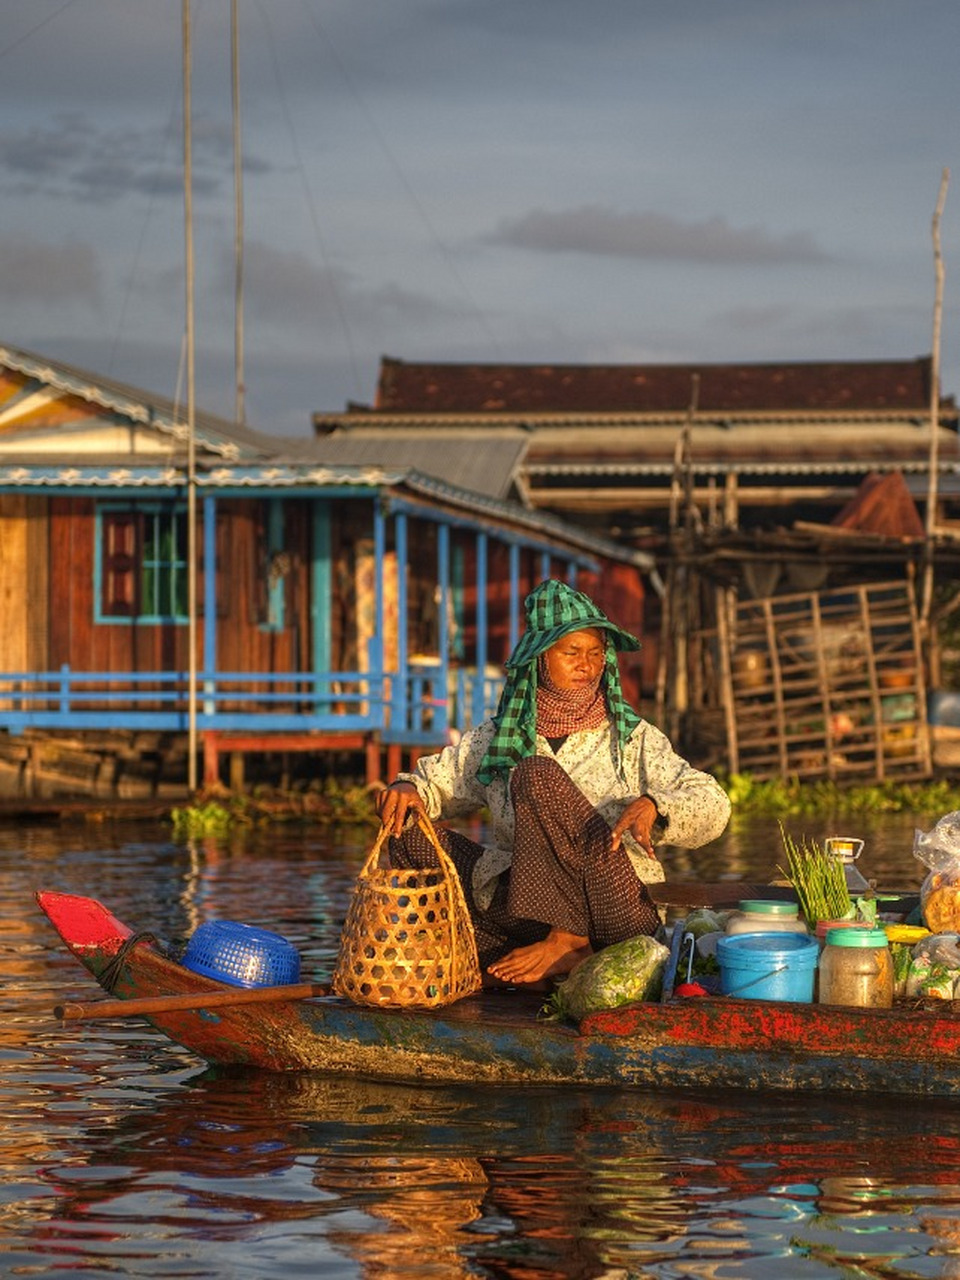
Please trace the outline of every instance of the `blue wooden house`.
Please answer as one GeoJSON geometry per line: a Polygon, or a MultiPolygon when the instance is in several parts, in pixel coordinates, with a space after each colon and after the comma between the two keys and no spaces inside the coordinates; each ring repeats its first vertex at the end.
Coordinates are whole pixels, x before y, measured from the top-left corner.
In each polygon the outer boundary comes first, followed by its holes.
{"type": "MultiPolygon", "coordinates": [[[[191,432],[177,406],[136,389],[13,348],[0,348],[0,589],[5,621],[0,637],[0,747],[29,737],[89,739],[110,733],[187,735],[191,750],[201,754],[205,782],[220,779],[222,754],[301,750],[363,752],[370,781],[397,768],[402,755],[440,746],[496,706],[503,662],[520,633],[524,594],[544,576],[560,577],[588,591],[624,626],[641,631],[645,577],[654,569],[649,557],[524,504],[517,480],[528,437],[524,431],[496,429],[429,442],[280,438],[198,413],[191,432]]],[[[625,685],[636,697],[638,672],[626,669],[625,685]]]]}

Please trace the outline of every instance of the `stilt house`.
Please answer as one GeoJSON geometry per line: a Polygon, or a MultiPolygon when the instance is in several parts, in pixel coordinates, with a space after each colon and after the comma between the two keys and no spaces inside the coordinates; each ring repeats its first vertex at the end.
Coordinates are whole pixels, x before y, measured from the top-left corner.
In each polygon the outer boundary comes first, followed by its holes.
{"type": "MultiPolygon", "coordinates": [[[[282,439],[199,414],[191,434],[176,406],[144,392],[13,348],[0,348],[0,589],[5,621],[0,637],[0,789],[60,786],[43,754],[67,742],[99,763],[93,789],[123,791],[125,761],[153,756],[161,773],[182,790],[185,744],[199,743],[207,783],[222,779],[221,756],[229,752],[236,784],[244,752],[362,752],[370,781],[398,768],[402,753],[436,748],[496,707],[505,658],[522,630],[522,598],[537,581],[553,575],[587,589],[624,625],[639,631],[650,556],[516,500],[516,474],[527,440],[522,430],[418,451],[404,444],[282,439]]],[[[637,673],[625,670],[625,683],[636,692],[637,673]]]]}

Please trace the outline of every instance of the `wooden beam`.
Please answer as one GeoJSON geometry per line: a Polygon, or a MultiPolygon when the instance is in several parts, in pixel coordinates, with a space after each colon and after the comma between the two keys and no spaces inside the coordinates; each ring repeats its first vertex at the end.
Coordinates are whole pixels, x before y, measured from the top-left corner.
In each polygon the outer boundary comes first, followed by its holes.
{"type": "MultiPolygon", "coordinates": [[[[670,490],[667,486],[654,488],[599,486],[587,488],[539,487],[531,486],[529,492],[530,501],[534,508],[560,508],[571,511],[607,511],[631,508],[667,510],[670,504],[670,490]]],[[[832,505],[841,506],[854,496],[857,486],[808,485],[796,486],[745,486],[741,483],[737,494],[740,510],[756,507],[777,507],[799,502],[828,502],[832,505]]],[[[707,503],[710,493],[709,486],[699,485],[692,490],[693,502],[707,503]]]]}

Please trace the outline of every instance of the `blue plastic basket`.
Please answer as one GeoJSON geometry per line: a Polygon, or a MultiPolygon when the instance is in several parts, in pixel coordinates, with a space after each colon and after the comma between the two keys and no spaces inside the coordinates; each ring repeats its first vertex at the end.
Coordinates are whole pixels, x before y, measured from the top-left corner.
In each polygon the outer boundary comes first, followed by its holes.
{"type": "Polygon", "coordinates": [[[300,957],[294,946],[280,935],[264,929],[232,921],[211,921],[200,925],[190,938],[181,962],[184,966],[197,973],[235,986],[250,987],[291,984],[299,981],[300,957]]]}

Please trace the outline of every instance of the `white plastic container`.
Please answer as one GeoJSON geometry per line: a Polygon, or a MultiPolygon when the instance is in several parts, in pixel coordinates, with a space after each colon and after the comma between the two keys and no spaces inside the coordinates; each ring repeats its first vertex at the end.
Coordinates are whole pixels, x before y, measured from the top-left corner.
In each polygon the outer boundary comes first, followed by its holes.
{"type": "Polygon", "coordinates": [[[787,901],[741,900],[739,904],[739,910],[731,914],[726,925],[725,934],[787,932],[808,935],[807,925],[799,916],[799,908],[796,903],[787,901]]]}

